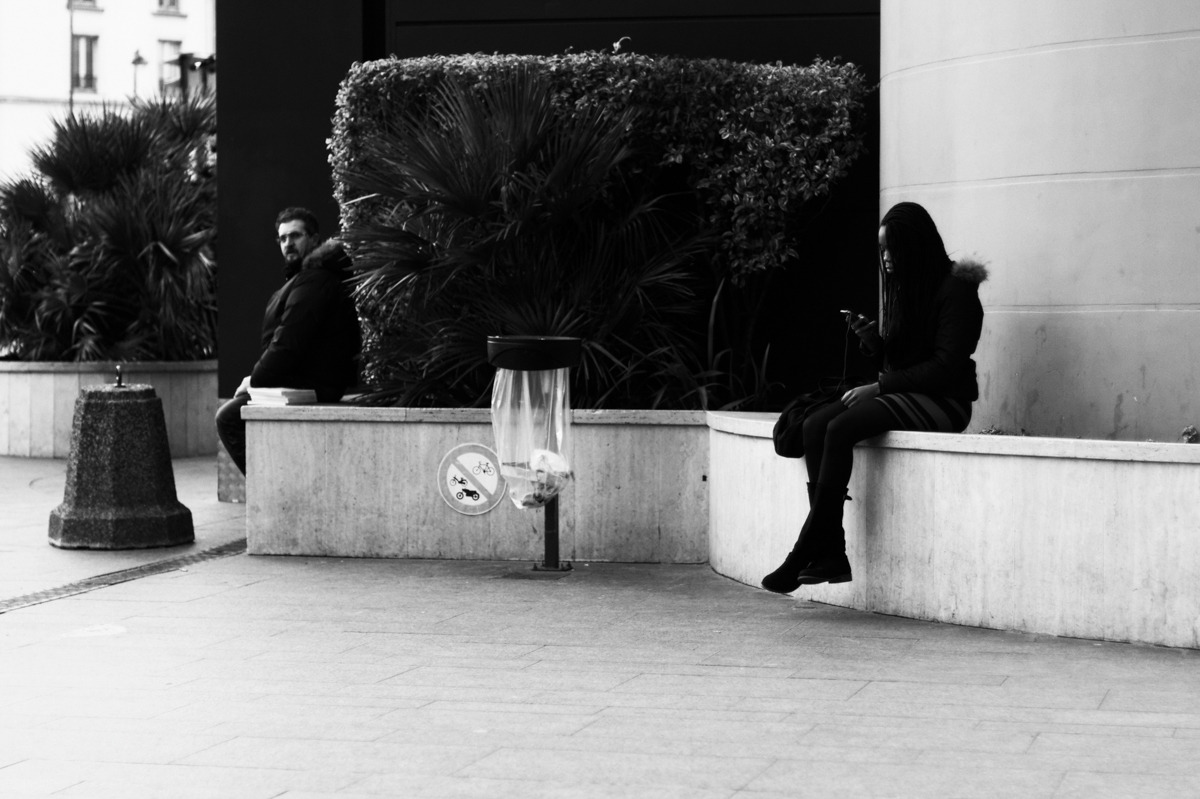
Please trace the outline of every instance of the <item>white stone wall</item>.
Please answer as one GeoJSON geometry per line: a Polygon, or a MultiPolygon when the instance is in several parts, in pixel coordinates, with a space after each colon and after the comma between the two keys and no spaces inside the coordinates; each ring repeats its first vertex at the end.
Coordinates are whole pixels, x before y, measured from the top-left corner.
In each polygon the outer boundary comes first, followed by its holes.
{"type": "MultiPolygon", "coordinates": [[[[507,497],[491,512],[469,517],[449,508],[438,492],[438,468],[444,456],[458,444],[479,443],[494,448],[490,410],[373,408],[344,406],[245,407],[242,415],[247,421],[247,534],[250,553],[329,556],[540,560],[543,552],[543,510],[518,510],[507,497]]],[[[563,560],[593,561],[697,563],[707,561],[708,490],[708,434],[703,412],[576,411],[572,432],[574,481],[560,496],[560,549],[563,560]]]]}
{"type": "MultiPolygon", "coordinates": [[[[75,404],[81,386],[115,383],[115,362],[26,362],[0,361],[0,455],[27,457],[64,458],[69,457],[75,404]]],[[[147,362],[122,364],[125,384],[143,383],[153,386],[162,403],[172,458],[191,457],[216,454],[217,446],[214,418],[217,407],[217,360],[190,362],[147,362]]]]}
{"type": "Polygon", "coordinates": [[[918,201],[930,210],[952,255],[977,253],[991,263],[992,277],[980,290],[987,315],[978,355],[981,394],[971,430],[988,425],[1050,436],[1173,441],[1185,425],[1200,423],[1200,134],[1200,3],[1161,0],[882,0],[881,213],[898,200],[918,201]]]}
{"type": "MultiPolygon", "coordinates": [[[[854,578],[852,583],[803,587],[796,597],[886,614],[1006,630],[1199,648],[1200,638],[1200,445],[898,432],[885,435],[857,448],[844,521],[854,578]]],[[[776,414],[710,413],[710,562],[717,572],[753,586],[782,561],[794,544],[808,510],[803,461],[777,458],[770,437],[776,414]]]]}

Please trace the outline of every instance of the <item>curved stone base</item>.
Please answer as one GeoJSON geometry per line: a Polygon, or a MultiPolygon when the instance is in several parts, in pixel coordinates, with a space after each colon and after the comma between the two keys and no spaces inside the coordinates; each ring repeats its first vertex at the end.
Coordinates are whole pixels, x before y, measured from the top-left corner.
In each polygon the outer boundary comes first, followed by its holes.
{"type": "Polygon", "coordinates": [[[178,501],[161,403],[151,386],[150,385],[83,387],[76,402],[71,447],[63,502],[50,514],[49,543],[62,548],[129,549],[169,546],[194,541],[192,513],[178,501]]]}
{"type": "Polygon", "coordinates": [[[77,512],[65,511],[61,506],[50,513],[49,542],[54,546],[65,549],[103,549],[107,550],[167,547],[194,542],[194,531],[191,510],[176,501],[173,507],[158,507],[135,509],[124,508],[117,511],[91,511],[77,512]]]}

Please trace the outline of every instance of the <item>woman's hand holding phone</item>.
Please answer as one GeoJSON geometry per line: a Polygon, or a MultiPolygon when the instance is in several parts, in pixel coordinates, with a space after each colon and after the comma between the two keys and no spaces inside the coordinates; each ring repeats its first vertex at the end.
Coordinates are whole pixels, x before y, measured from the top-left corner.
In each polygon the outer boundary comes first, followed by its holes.
{"type": "Polygon", "coordinates": [[[846,315],[852,331],[861,339],[866,347],[873,352],[877,351],[882,347],[883,341],[877,329],[877,323],[861,314],[857,314],[847,310],[842,310],[846,315]]]}

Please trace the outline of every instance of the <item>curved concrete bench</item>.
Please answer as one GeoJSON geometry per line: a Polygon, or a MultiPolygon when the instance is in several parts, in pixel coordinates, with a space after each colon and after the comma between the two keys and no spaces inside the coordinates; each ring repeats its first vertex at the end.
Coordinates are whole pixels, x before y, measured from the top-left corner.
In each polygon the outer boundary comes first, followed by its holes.
{"type": "MultiPolygon", "coordinates": [[[[1200,648],[1200,445],[898,432],[859,445],[845,518],[849,555],[856,579],[849,584],[803,588],[796,596],[837,605],[913,618],[1027,632],[1200,648]]],[[[710,412],[710,560],[715,571],[753,586],[789,552],[807,512],[804,463],[775,456],[770,435],[777,414],[710,412]]]]}

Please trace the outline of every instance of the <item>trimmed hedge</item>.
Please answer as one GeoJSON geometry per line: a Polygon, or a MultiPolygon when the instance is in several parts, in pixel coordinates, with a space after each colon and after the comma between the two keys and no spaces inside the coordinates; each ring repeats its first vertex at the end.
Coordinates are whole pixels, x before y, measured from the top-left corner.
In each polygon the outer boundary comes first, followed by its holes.
{"type": "Polygon", "coordinates": [[[474,55],[384,60],[354,65],[340,87],[329,156],[344,228],[392,212],[352,190],[341,176],[358,171],[364,140],[387,135],[407,118],[420,113],[437,87],[449,78],[469,87],[480,86],[523,65],[550,80],[565,119],[587,108],[601,108],[617,115],[629,107],[638,111],[627,135],[636,154],[630,171],[652,182],[677,184],[694,194],[701,217],[718,238],[711,260],[718,273],[741,283],[747,276],[778,267],[795,255],[789,230],[803,203],[826,194],[863,150],[863,134],[855,125],[869,89],[861,72],[853,64],[819,60],[808,66],[762,65],[671,57],[585,52],[554,56],[474,55]]]}

